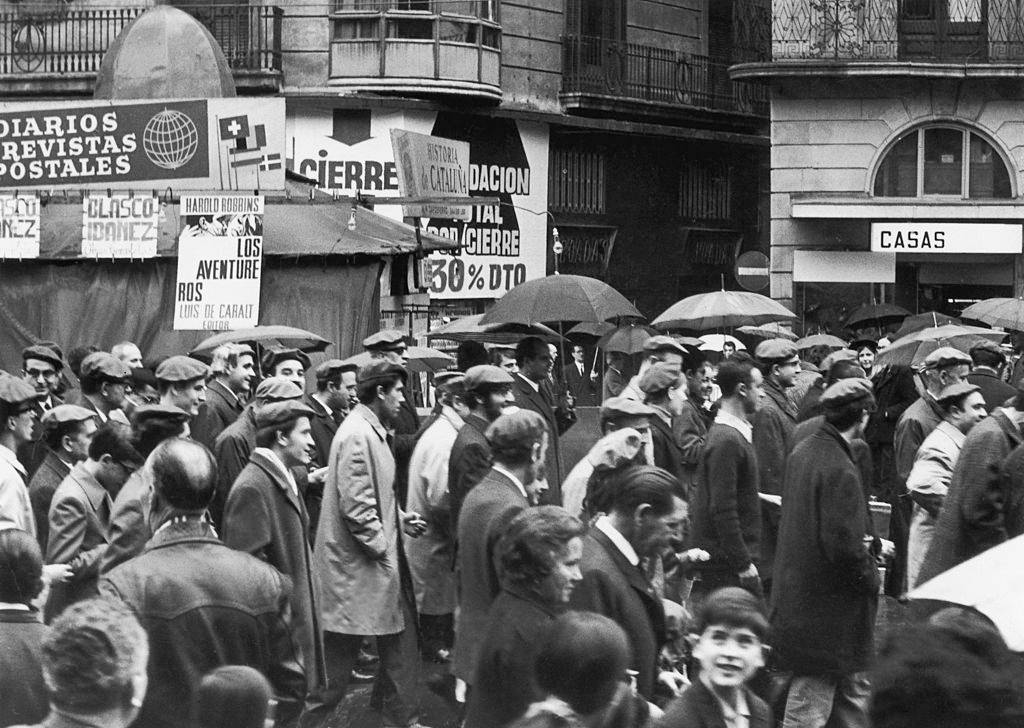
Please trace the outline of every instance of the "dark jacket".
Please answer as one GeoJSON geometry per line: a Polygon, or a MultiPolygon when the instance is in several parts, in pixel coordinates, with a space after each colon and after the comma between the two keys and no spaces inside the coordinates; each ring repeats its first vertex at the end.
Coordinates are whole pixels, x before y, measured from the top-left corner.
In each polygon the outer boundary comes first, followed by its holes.
{"type": "Polygon", "coordinates": [[[761,492],[776,495],[782,495],[786,459],[792,447],[792,438],[796,423],[797,408],[789,398],[786,391],[777,386],[770,380],[766,380],[763,389],[764,395],[761,400],[760,407],[751,420],[753,427],[753,444],[759,467],[759,483],[761,492]]]}
{"type": "Polygon", "coordinates": [[[689,397],[682,404],[680,413],[673,420],[673,432],[680,449],[682,465],[680,480],[689,500],[695,487],[697,470],[704,448],[708,430],[713,420],[713,415],[702,407],[702,403],[689,397]]]}
{"type": "Polygon", "coordinates": [[[213,451],[218,436],[237,419],[244,409],[245,404],[221,382],[215,379],[208,384],[206,402],[202,405],[198,414],[193,420],[191,431],[191,437],[213,451]]]}
{"type": "Polygon", "coordinates": [[[457,576],[460,611],[453,656],[453,674],[471,684],[478,654],[488,622],[488,611],[501,589],[495,561],[495,547],[506,526],[516,515],[529,506],[528,500],[506,475],[492,470],[467,496],[460,513],[458,528],[457,576]]]}
{"type": "Polygon", "coordinates": [[[412,400],[412,392],[408,390],[393,425],[393,450],[396,464],[395,485],[395,490],[400,506],[404,508],[406,501],[406,494],[408,483],[408,466],[420,429],[420,420],[415,405],[412,400]]]}
{"type": "Polygon", "coordinates": [[[563,367],[563,380],[569,392],[573,396],[576,406],[596,406],[600,405],[598,384],[597,380],[590,378],[590,368],[584,363],[582,376],[574,361],[563,367]]]}
{"type": "MultiPolygon", "coordinates": [[[[719,699],[705,685],[702,680],[696,679],[688,688],[666,708],[664,715],[654,723],[654,728],[727,728],[719,699]]],[[[773,724],[773,717],[770,709],[764,701],[744,686],[743,691],[750,714],[749,719],[749,728],[770,728],[773,724]]]]}
{"type": "Polygon", "coordinates": [[[917,452],[925,438],[938,426],[944,416],[931,395],[925,394],[904,411],[897,423],[894,438],[895,462],[900,495],[905,492],[905,484],[915,461],[917,452]]]}
{"type": "Polygon", "coordinates": [[[260,452],[253,452],[247,465],[239,475],[228,497],[224,513],[223,538],[227,546],[255,555],[289,577],[292,582],[291,600],[292,624],[310,689],[322,684],[324,676],[322,639],[316,596],[318,592],[317,577],[312,568],[312,554],[308,538],[308,516],[302,499],[294,494],[273,463],[260,452]]]}
{"type": "Polygon", "coordinates": [[[877,405],[876,411],[871,414],[865,432],[865,438],[870,445],[892,445],[897,423],[903,413],[919,396],[914,383],[914,375],[909,367],[891,364],[872,376],[873,387],[877,405]]]}
{"type": "Polygon", "coordinates": [[[108,545],[101,559],[100,566],[100,574],[105,573],[142,552],[152,534],[149,526],[148,517],[152,489],[151,476],[148,468],[143,467],[132,474],[118,493],[113,505],[113,511],[109,522],[108,545]]]}
{"type": "Polygon", "coordinates": [[[556,402],[549,384],[542,382],[536,391],[521,374],[514,375],[513,393],[518,407],[536,412],[544,418],[548,428],[548,446],[546,456],[546,465],[548,488],[542,499],[543,504],[558,505],[562,504],[561,487],[562,474],[559,441],[560,435],[571,427],[573,423],[561,409],[556,409],[556,402]]]}
{"type": "Polygon", "coordinates": [[[49,629],[43,625],[38,612],[2,609],[0,613],[0,726],[6,726],[35,723],[45,718],[49,711],[48,699],[41,666],[41,644],[49,629]]]}
{"type": "Polygon", "coordinates": [[[666,636],[665,617],[662,603],[639,565],[633,566],[604,533],[592,527],[584,539],[580,569],[584,578],[574,589],[570,602],[571,608],[595,612],[611,619],[624,629],[632,650],[630,668],[637,671],[637,687],[640,694],[649,700],[653,698],[659,652],[666,636]]]}
{"type": "MultiPolygon", "coordinates": [[[[33,423],[31,438],[17,447],[17,457],[25,468],[29,478],[31,479],[47,454],[50,450],[42,440],[42,426],[41,419],[47,410],[38,402],[33,405],[36,417],[33,423]]],[[[51,394],[51,408],[64,403],[63,399],[51,394]]]]}
{"type": "Polygon", "coordinates": [[[451,507],[451,533],[457,534],[459,514],[463,503],[468,494],[490,471],[492,464],[491,448],[484,434],[490,423],[476,414],[470,414],[465,420],[465,425],[460,429],[452,448],[449,460],[449,495],[451,507]]]}
{"type": "Polygon", "coordinates": [[[55,492],[60,484],[71,470],[53,451],[48,451],[29,482],[29,494],[36,523],[37,531],[37,538],[44,553],[48,540],[49,524],[49,509],[55,492]]]}
{"type": "Polygon", "coordinates": [[[703,457],[698,469],[697,485],[691,505],[692,510],[693,546],[709,552],[710,560],[701,564],[701,570],[738,574],[760,560],[761,514],[757,460],[753,447],[738,430],[729,425],[714,423],[709,430],[703,457]]]}
{"type": "Polygon", "coordinates": [[[192,696],[204,674],[221,665],[249,665],[270,679],[278,699],[296,703],[304,697],[305,683],[291,636],[289,609],[290,580],[258,559],[223,546],[208,523],[193,519],[182,522],[172,522],[157,530],[141,555],[105,574],[99,587],[102,594],[120,599],[130,606],[148,633],[150,645],[149,685],[141,711],[133,726],[178,728],[188,723],[192,696]]]}
{"type": "Polygon", "coordinates": [[[313,466],[318,468],[327,466],[329,462],[331,445],[338,428],[338,423],[331,412],[318,400],[311,394],[307,394],[303,400],[305,404],[315,411],[315,415],[310,418],[311,434],[314,441],[313,466]]]}
{"type": "Polygon", "coordinates": [[[687,496],[686,491],[682,485],[684,477],[684,458],[683,453],[675,434],[674,425],[675,417],[672,418],[672,423],[668,423],[661,417],[656,414],[649,418],[655,465],[668,471],[677,477],[680,482],[680,491],[676,494],[684,500],[687,496]]]}
{"type": "MultiPolygon", "coordinates": [[[[849,443],[849,447],[860,474],[862,486],[865,490],[865,498],[870,499],[870,488],[873,475],[873,460],[870,447],[864,440],[858,438],[849,443]]],[[[798,424],[793,435],[793,448],[808,437],[814,434],[826,424],[824,415],[819,415],[798,424]]]]}
{"type": "Polygon", "coordinates": [[[797,416],[797,422],[801,423],[822,414],[822,407],[820,400],[825,388],[825,378],[820,378],[809,388],[800,401],[797,416]]]}
{"type": "Polygon", "coordinates": [[[542,602],[535,596],[513,587],[505,587],[492,604],[488,616],[488,620],[466,708],[464,728],[502,728],[522,715],[531,703],[544,698],[544,693],[536,684],[534,662],[536,655],[544,641],[547,627],[556,615],[555,607],[542,602]]]}
{"type": "Polygon", "coordinates": [[[224,507],[231,489],[239,475],[249,462],[249,458],[255,446],[256,431],[255,416],[255,404],[249,404],[236,420],[217,436],[213,450],[218,466],[217,492],[210,510],[214,523],[220,525],[222,521],[224,507]]]}
{"type": "Polygon", "coordinates": [[[1002,406],[1017,394],[1017,389],[1006,382],[1002,381],[995,372],[987,369],[975,369],[967,377],[967,382],[978,387],[989,413],[1002,406]]]}
{"type": "Polygon", "coordinates": [[[949,489],[933,533],[931,544],[921,568],[917,584],[922,584],[937,575],[1024,531],[1024,451],[1020,447],[1022,440],[1020,432],[1004,413],[998,411],[975,425],[967,435],[952,475],[949,489]]]}
{"type": "Polygon", "coordinates": [[[801,442],[790,455],[786,473],[787,491],[783,501],[771,608],[772,646],[782,668],[800,675],[829,676],[845,675],[866,669],[873,653],[873,632],[879,584],[877,567],[864,538],[869,531],[866,503],[859,472],[848,445],[836,428],[826,423],[815,433],[801,442]]]}
{"type": "Polygon", "coordinates": [[[629,378],[621,372],[609,366],[605,372],[603,380],[602,393],[602,400],[619,396],[629,382],[629,378]]]}

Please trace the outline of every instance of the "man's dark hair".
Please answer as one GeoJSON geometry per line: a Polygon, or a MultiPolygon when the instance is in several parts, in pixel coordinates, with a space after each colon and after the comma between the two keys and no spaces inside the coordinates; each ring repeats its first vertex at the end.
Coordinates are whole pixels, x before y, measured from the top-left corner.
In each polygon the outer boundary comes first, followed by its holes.
{"type": "Polygon", "coordinates": [[[268,448],[272,448],[276,442],[277,438],[280,433],[290,436],[300,419],[307,415],[301,415],[297,414],[294,418],[282,423],[257,429],[255,440],[256,447],[268,448]]]}
{"type": "Polygon", "coordinates": [[[87,377],[80,376],[80,385],[82,393],[88,395],[96,395],[100,393],[101,388],[104,383],[119,383],[123,380],[117,380],[106,376],[101,373],[97,373],[93,376],[87,377]]]}
{"type": "Polygon", "coordinates": [[[159,417],[152,417],[140,421],[136,421],[133,427],[135,447],[145,459],[159,444],[168,439],[180,437],[184,433],[186,425],[185,420],[159,417]]]}
{"type": "Polygon", "coordinates": [[[491,448],[493,458],[496,462],[510,466],[521,466],[531,462],[533,448],[537,443],[541,443],[548,431],[546,423],[542,416],[531,410],[521,409],[515,412],[501,415],[488,428],[485,435],[491,448]]]}
{"type": "Polygon", "coordinates": [[[526,337],[518,342],[515,351],[515,357],[517,364],[521,367],[526,359],[534,358],[545,355],[549,353],[548,344],[538,337],[526,337]]]}
{"type": "Polygon", "coordinates": [[[826,422],[841,432],[847,430],[861,420],[865,411],[874,404],[870,399],[866,398],[846,403],[838,407],[830,408],[823,408],[823,414],[826,422]]]}
{"type": "Polygon", "coordinates": [[[945,398],[938,402],[937,403],[945,415],[950,414],[954,406],[961,410],[964,410],[966,399],[979,390],[973,390],[965,393],[957,397],[951,397],[945,398]]]}
{"type": "Polygon", "coordinates": [[[556,557],[565,549],[572,538],[583,536],[584,527],[580,521],[559,506],[541,506],[524,510],[508,524],[497,546],[497,552],[501,567],[503,583],[529,591],[536,591],[542,581],[553,572],[556,557]]]}
{"type": "Polygon", "coordinates": [[[365,405],[369,405],[377,398],[377,386],[383,386],[385,394],[391,392],[398,381],[402,380],[401,375],[397,374],[390,376],[357,383],[357,397],[360,403],[365,405]]]}
{"type": "Polygon", "coordinates": [[[34,537],[20,529],[9,528],[0,531],[0,601],[19,604],[29,605],[42,590],[43,586],[42,576],[43,558],[39,545],[34,537]]]}
{"type": "Polygon", "coordinates": [[[162,443],[154,449],[149,460],[152,471],[155,490],[163,502],[183,511],[200,512],[208,507],[216,491],[217,469],[216,462],[207,448],[198,442],[175,438],[162,443]]]}
{"type": "Polygon", "coordinates": [[[67,362],[69,367],[76,377],[80,376],[81,364],[83,360],[91,354],[101,350],[95,345],[86,345],[71,349],[67,357],[67,362]]]}
{"type": "Polygon", "coordinates": [[[52,419],[43,424],[42,437],[44,442],[52,451],[56,452],[60,450],[61,446],[61,442],[65,436],[77,437],[81,432],[85,425],[85,421],[77,421],[59,422],[54,419],[52,419]]]}
{"type": "Polygon", "coordinates": [[[674,509],[673,497],[681,490],[678,479],[668,471],[651,465],[638,465],[622,469],[612,483],[607,484],[607,505],[611,511],[619,514],[632,516],[640,505],[648,504],[655,516],[662,516],[672,513],[674,509]]]}
{"type": "Polygon", "coordinates": [[[973,366],[985,366],[998,371],[1006,362],[1006,356],[1000,352],[985,348],[974,348],[969,352],[973,366]]]}
{"type": "Polygon", "coordinates": [[[135,434],[131,428],[117,421],[109,420],[99,426],[91,439],[87,453],[91,460],[98,461],[105,455],[109,455],[115,461],[128,464],[140,464],[148,453],[144,455],[139,451],[135,434]]]}
{"type": "Polygon", "coordinates": [[[768,623],[757,597],[740,587],[725,587],[712,593],[697,612],[694,624],[694,632],[701,635],[709,626],[722,625],[734,629],[745,628],[754,633],[759,639],[764,640],[768,632],[768,623]]]}
{"type": "Polygon", "coordinates": [[[500,392],[505,392],[511,389],[512,384],[480,384],[475,389],[465,391],[464,400],[467,406],[471,409],[483,406],[489,397],[494,394],[500,392]]]}
{"type": "Polygon", "coordinates": [[[754,367],[753,360],[738,360],[735,356],[722,362],[719,366],[717,376],[717,383],[724,397],[730,397],[736,394],[737,387],[741,384],[750,385],[753,379],[752,374],[754,367]]]}
{"type": "Polygon", "coordinates": [[[687,353],[683,359],[683,369],[686,374],[694,375],[699,372],[700,368],[707,362],[707,356],[705,352],[695,351],[687,348],[687,353]]]}
{"type": "Polygon", "coordinates": [[[483,344],[477,341],[465,341],[460,343],[456,353],[456,368],[462,372],[466,372],[469,368],[479,365],[484,365],[489,363],[488,353],[483,344]]]}
{"type": "Polygon", "coordinates": [[[823,389],[840,380],[851,378],[865,378],[866,375],[862,367],[856,361],[841,360],[833,363],[828,370],[823,389]]]}

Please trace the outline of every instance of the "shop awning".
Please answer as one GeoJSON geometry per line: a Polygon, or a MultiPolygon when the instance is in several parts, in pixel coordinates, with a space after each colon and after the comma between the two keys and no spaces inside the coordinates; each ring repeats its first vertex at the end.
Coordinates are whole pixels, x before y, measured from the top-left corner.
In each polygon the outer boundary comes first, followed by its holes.
{"type": "Polygon", "coordinates": [[[1014,221],[1021,219],[1021,205],[1009,200],[967,200],[952,202],[948,200],[930,200],[926,198],[873,198],[864,194],[850,195],[792,194],[791,199],[791,217],[801,219],[826,219],[957,220],[961,221],[1009,219],[1014,221]]]}

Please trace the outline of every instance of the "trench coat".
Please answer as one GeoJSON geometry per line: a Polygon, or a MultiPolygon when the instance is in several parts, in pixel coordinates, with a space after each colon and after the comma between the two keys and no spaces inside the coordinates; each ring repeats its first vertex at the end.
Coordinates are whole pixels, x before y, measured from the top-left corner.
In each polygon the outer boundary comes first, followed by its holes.
{"type": "Polygon", "coordinates": [[[437,615],[453,614],[455,606],[455,582],[453,566],[454,536],[451,530],[448,491],[448,467],[452,446],[464,423],[455,410],[446,406],[436,420],[423,432],[412,453],[409,472],[408,509],[420,514],[427,523],[426,531],[417,538],[405,539],[404,543],[417,609],[420,614],[437,615]]]}
{"type": "Polygon", "coordinates": [[[560,505],[562,501],[561,490],[562,475],[559,443],[560,435],[570,428],[574,422],[568,420],[562,410],[557,406],[549,384],[543,382],[536,391],[520,373],[514,377],[513,391],[515,403],[518,407],[536,412],[544,418],[548,429],[548,444],[546,456],[546,467],[548,490],[542,497],[542,502],[546,504],[560,505]]]}
{"type": "Polygon", "coordinates": [[[675,417],[671,417],[671,421],[666,422],[659,411],[653,416],[649,418],[651,439],[654,455],[654,465],[664,469],[676,476],[680,483],[680,490],[675,494],[684,499],[688,498],[688,491],[682,486],[684,475],[684,459],[683,452],[675,433],[675,417]]]}
{"type": "Polygon", "coordinates": [[[399,513],[394,488],[395,460],[388,442],[388,432],[375,413],[363,404],[358,404],[339,427],[332,444],[321,514],[313,555],[314,568],[320,576],[321,611],[324,630],[349,635],[388,635],[401,633],[406,626],[400,606],[401,590],[400,537],[399,513]]]}
{"type": "Polygon", "coordinates": [[[49,526],[49,510],[54,494],[61,483],[72,469],[52,451],[48,451],[29,482],[29,495],[37,527],[37,536],[41,549],[45,552],[48,540],[49,526]]]}
{"type": "Polygon", "coordinates": [[[713,414],[703,408],[702,403],[688,396],[681,404],[680,412],[673,420],[673,430],[681,452],[681,460],[682,464],[680,478],[681,484],[689,499],[695,487],[697,470],[706,440],[709,427],[713,420],[713,414]]]}
{"type": "Polygon", "coordinates": [[[208,385],[206,402],[202,405],[198,414],[193,420],[191,437],[213,451],[218,436],[237,419],[244,409],[244,403],[220,381],[214,379],[208,385]]]}
{"type": "Polygon", "coordinates": [[[457,535],[459,513],[463,502],[468,494],[489,472],[493,461],[490,446],[484,435],[490,423],[481,416],[470,413],[465,420],[465,426],[460,429],[452,446],[449,461],[449,474],[448,487],[451,515],[451,532],[457,535]]]}
{"type": "Polygon", "coordinates": [[[869,529],[866,503],[860,473],[847,442],[835,427],[826,423],[799,444],[789,457],[786,471],[787,493],[783,500],[770,613],[773,646],[781,667],[798,675],[842,676],[866,669],[873,654],[873,634],[879,579],[874,557],[864,539],[869,529]]]}
{"type": "Polygon", "coordinates": [[[325,678],[322,635],[317,598],[319,573],[314,569],[308,538],[308,515],[301,497],[294,493],[281,470],[281,465],[271,460],[260,448],[251,453],[248,463],[239,475],[228,495],[224,513],[223,540],[226,546],[258,556],[292,580],[291,605],[294,634],[306,676],[307,688],[311,691],[323,685],[325,678]]]}

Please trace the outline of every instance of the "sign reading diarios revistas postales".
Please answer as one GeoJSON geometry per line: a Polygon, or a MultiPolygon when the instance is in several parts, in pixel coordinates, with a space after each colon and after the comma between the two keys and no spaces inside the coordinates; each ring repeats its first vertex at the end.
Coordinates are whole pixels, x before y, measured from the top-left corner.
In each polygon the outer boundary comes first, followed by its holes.
{"type": "Polygon", "coordinates": [[[149,185],[179,189],[283,189],[284,121],[284,99],[249,99],[242,110],[234,99],[166,100],[158,102],[63,102],[58,105],[11,103],[0,104],[0,188],[137,188],[149,185]]]}

